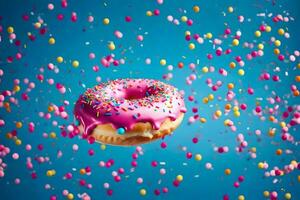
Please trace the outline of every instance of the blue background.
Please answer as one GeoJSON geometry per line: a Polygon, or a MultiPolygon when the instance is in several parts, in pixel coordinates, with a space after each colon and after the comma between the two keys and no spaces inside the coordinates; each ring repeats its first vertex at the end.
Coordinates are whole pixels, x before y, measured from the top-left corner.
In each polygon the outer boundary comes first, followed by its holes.
{"type": "MultiPolygon", "coordinates": [[[[285,192],[290,192],[295,199],[300,199],[299,170],[278,178],[280,183],[272,184],[273,178],[264,178],[264,171],[257,168],[257,162],[265,161],[269,163],[269,170],[275,166],[283,167],[292,160],[299,160],[299,147],[280,140],[280,127],[267,121],[261,121],[251,113],[256,104],[256,97],[262,97],[261,106],[270,106],[265,98],[272,96],[272,91],[288,101],[288,105],[299,104],[299,97],[288,97],[290,84],[295,84],[294,80],[296,63],[280,62],[272,52],[274,47],[265,43],[264,56],[245,63],[245,77],[238,76],[237,69],[231,70],[227,65],[238,55],[245,56],[250,50],[242,47],[242,42],[247,41],[256,43],[254,33],[263,21],[272,26],[272,32],[261,37],[258,41],[268,41],[272,35],[278,39],[277,28],[288,27],[290,39],[282,38],[282,51],[286,50],[292,52],[299,47],[300,41],[299,16],[300,1],[276,1],[275,7],[270,1],[190,1],[184,0],[166,1],[161,6],[154,1],[105,1],[108,6],[104,6],[104,1],[68,1],[68,7],[63,9],[58,1],[54,2],[55,8],[52,12],[47,9],[48,1],[41,0],[11,1],[1,0],[0,5],[1,24],[4,29],[0,46],[0,66],[4,71],[0,85],[1,91],[13,89],[13,81],[16,77],[21,80],[21,91],[26,91],[26,87],[22,80],[27,78],[36,83],[36,87],[29,93],[30,101],[22,101],[20,92],[15,95],[19,100],[19,106],[11,105],[12,113],[7,113],[2,107],[0,114],[7,124],[0,128],[0,143],[10,147],[12,153],[18,152],[21,159],[13,160],[10,155],[3,159],[9,165],[5,170],[5,177],[0,179],[1,199],[48,199],[53,193],[63,200],[62,190],[66,189],[74,194],[86,192],[94,199],[221,199],[225,193],[235,200],[242,193],[248,200],[263,199],[263,190],[277,191],[281,200],[285,192]],[[131,167],[131,155],[135,150],[135,146],[127,148],[108,146],[104,152],[98,144],[89,145],[86,141],[76,138],[71,139],[60,137],[60,128],[52,126],[52,120],[57,120],[60,125],[67,125],[73,122],[72,112],[74,102],[85,89],[96,84],[96,77],[100,76],[103,81],[119,78],[150,78],[162,80],[162,75],[168,72],[167,68],[159,64],[160,59],[166,59],[168,64],[174,65],[173,78],[168,82],[185,91],[188,111],[182,124],[171,137],[165,139],[168,145],[167,149],[161,149],[159,141],[143,145],[144,155],[138,158],[138,166],[133,173],[129,172],[131,167]],[[186,30],[203,35],[208,32],[212,33],[214,38],[222,35],[226,27],[224,23],[228,24],[233,33],[239,29],[243,33],[239,47],[234,47],[232,54],[208,60],[205,55],[214,52],[213,45],[206,40],[202,45],[196,44],[196,49],[192,51],[188,49],[188,42],[183,38],[186,30]],[[236,100],[248,104],[247,111],[241,111],[241,117],[235,118],[231,112],[228,117],[233,120],[238,129],[235,134],[223,125],[226,116],[222,116],[220,120],[212,120],[212,114],[218,109],[223,110],[225,104],[226,86],[230,82],[235,83],[236,100]],[[60,106],[67,99],[71,104],[66,108],[70,116],[68,120],[62,120],[56,116],[49,120],[38,117],[38,111],[46,112],[50,102],[60,106]],[[107,69],[99,65],[101,58],[111,53],[107,46],[108,40],[116,43],[115,58],[124,58],[126,63],[117,67],[111,66],[107,69]],[[23,55],[22,60],[7,64],[6,57],[17,53],[19,49],[8,41],[6,30],[7,26],[13,26],[18,39],[22,41],[21,51],[23,55]],[[208,104],[202,104],[202,98],[213,92],[205,83],[206,78],[224,81],[223,87],[214,93],[216,99],[208,104]],[[270,17],[256,17],[257,13],[265,12],[284,15],[284,11],[288,11],[296,20],[288,23],[273,23],[270,17]],[[33,161],[38,178],[33,181],[30,176],[31,171],[26,169],[26,157],[49,156],[51,162],[42,164],[33,161]],[[46,81],[40,83],[36,78],[40,67],[45,67],[45,79],[52,78],[57,82],[63,83],[67,89],[66,94],[59,94],[54,85],[50,86],[46,81]],[[5,134],[15,128],[15,121],[23,121],[23,127],[17,130],[23,145],[17,147],[12,140],[5,139],[5,134]],[[280,76],[281,82],[264,82],[258,80],[259,75],[264,71],[274,74],[274,66],[281,67],[281,72],[275,73],[280,76]],[[166,20],[167,14],[179,19],[183,14],[194,20],[193,26],[189,27],[184,23],[176,26],[166,20]],[[88,176],[74,172],[72,180],[62,180],[63,175],[74,168],[78,170],[87,166],[92,166],[92,175],[88,176]],[[237,133],[243,133],[249,145],[242,153],[235,153],[237,133]],[[193,72],[187,67],[190,62],[196,63],[200,60],[195,72],[199,77],[190,87],[184,80],[193,72]],[[218,72],[203,74],[200,68],[212,65],[218,68],[224,67],[229,73],[227,77],[220,76],[218,72]],[[191,107],[198,107],[200,116],[208,120],[204,125],[197,121],[193,124],[188,124],[188,118],[192,116],[191,107]],[[47,25],[48,32],[43,37],[34,29],[33,25],[39,15],[47,25]],[[123,174],[121,183],[114,182],[111,172],[121,167],[125,168],[127,179],[123,174]],[[198,153],[202,154],[202,161],[188,160],[182,150],[183,145],[194,154],[198,153]],[[110,169],[98,167],[98,161],[111,159],[115,159],[115,165],[110,169]],[[213,146],[229,146],[229,153],[219,154],[213,150],[213,146]],[[171,184],[178,174],[183,174],[184,180],[177,189],[171,184]],[[274,153],[277,148],[293,150],[293,154],[278,156],[274,153]],[[81,177],[94,186],[92,190],[79,186],[78,181],[81,177]],[[159,8],[161,13],[158,17],[147,17],[144,12],[159,8]],[[50,62],[55,63],[61,71],[57,74],[48,70],[46,65],[50,62]],[[103,182],[109,182],[114,192],[113,196],[107,197],[103,182]],[[156,196],[152,192],[165,186],[169,187],[169,193],[156,196]],[[42,138],[42,133],[57,132],[57,140],[42,138]],[[247,152],[250,147],[257,147],[257,158],[252,160],[247,152]],[[30,121],[36,122],[34,134],[28,134],[27,125],[30,121]],[[277,127],[277,135],[271,139],[267,134],[270,127],[277,127]],[[241,174],[246,180],[236,189],[233,184],[241,174]],[[154,168],[150,165],[153,159],[167,165],[154,168]],[[76,23],[70,22],[71,11],[77,12],[78,19],[76,23]],[[53,178],[45,175],[47,169],[56,169],[56,174],[53,178]],[[120,30],[125,36],[121,39],[115,39],[114,30],[120,30]],[[33,42],[28,39],[27,32],[33,32],[38,38],[33,42]],[[81,62],[79,68],[73,68],[70,62],[75,59],[81,62]],[[255,89],[255,95],[249,96],[246,91],[249,85],[255,89]],[[103,17],[108,17],[111,21],[107,27],[102,24],[103,17]],[[66,62],[59,64],[55,61],[57,56],[63,56],[66,62]],[[139,195],[140,188],[145,188],[148,192],[144,198],[139,195]],[[213,163],[213,170],[206,170],[204,165],[208,162],[213,163]],[[66,19],[59,21],[55,18],[58,13],[64,14],[66,19]],[[30,14],[30,21],[24,22],[22,18],[22,14],[30,14]],[[56,45],[48,45],[50,35],[54,36],[56,45]],[[200,13],[194,13],[192,8],[195,4],[200,6],[200,13]],[[245,23],[238,23],[237,15],[244,15],[245,23]],[[71,146],[75,143],[79,145],[79,151],[74,153],[71,146]],[[167,174],[162,176],[158,173],[161,167],[166,168],[167,174]],[[25,144],[31,144],[33,148],[30,152],[25,151],[25,144]],[[144,183],[140,185],[136,184],[137,177],[143,177],[144,183]],[[144,37],[144,42],[139,42],[135,39],[141,33],[144,37]],[[132,17],[132,22],[126,23],[123,18],[128,15],[132,17]],[[96,53],[96,59],[90,60],[88,56],[90,52],[96,53]],[[95,21],[90,24],[87,20],[88,15],[94,16],[95,21]],[[229,176],[225,176],[224,171],[228,167],[233,173],[229,176]],[[190,94],[195,96],[195,102],[189,102],[187,98],[190,94]],[[21,178],[21,185],[14,185],[14,178],[21,178]],[[227,6],[233,6],[234,12],[229,15],[227,11],[227,6]],[[56,154],[59,149],[63,152],[63,156],[57,160],[56,154]],[[101,67],[98,73],[91,69],[95,64],[101,67]],[[95,150],[95,156],[89,156],[87,152],[91,148],[95,150]],[[47,182],[53,187],[50,191],[43,188],[47,182]],[[182,70],[176,66],[181,61],[186,64],[182,70]],[[263,132],[259,138],[254,133],[257,128],[263,132]],[[44,151],[36,150],[39,143],[44,145],[44,151]],[[149,66],[145,64],[145,58],[151,58],[152,62],[149,66]],[[197,144],[192,143],[192,137],[200,137],[197,144]],[[289,72],[289,76],[284,75],[285,70],[289,72]],[[264,85],[268,85],[269,89],[265,90],[264,85]],[[216,100],[220,96],[222,100],[216,100]]],[[[289,131],[299,141],[299,126],[289,131]]],[[[222,42],[223,49],[229,48],[232,38],[222,42]]],[[[286,106],[282,104],[280,108],[283,112],[286,106]]]]}

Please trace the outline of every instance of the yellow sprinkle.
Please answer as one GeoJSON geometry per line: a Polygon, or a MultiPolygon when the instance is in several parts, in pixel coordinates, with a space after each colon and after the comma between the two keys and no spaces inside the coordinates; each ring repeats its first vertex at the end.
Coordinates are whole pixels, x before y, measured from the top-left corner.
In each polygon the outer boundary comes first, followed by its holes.
{"type": "Polygon", "coordinates": [[[274,42],[275,46],[279,47],[281,44],[280,40],[275,40],[274,42]]]}
{"type": "Polygon", "coordinates": [[[235,111],[234,114],[235,117],[239,117],[240,116],[240,112],[239,111],[235,111]]]}
{"type": "Polygon", "coordinates": [[[182,22],[185,22],[189,19],[185,16],[182,16],[181,19],[182,22]]]}
{"type": "Polygon", "coordinates": [[[285,32],[284,29],[280,28],[279,30],[278,28],[278,34],[280,35],[284,35],[285,32]]]}
{"type": "Polygon", "coordinates": [[[202,100],[204,104],[207,104],[209,101],[210,100],[206,97],[205,96],[202,100]]]}
{"type": "Polygon", "coordinates": [[[238,106],[234,106],[233,109],[233,111],[238,111],[239,109],[239,107],[238,106]]]}
{"type": "Polygon", "coordinates": [[[21,128],[22,126],[22,122],[17,122],[16,124],[16,128],[21,128]]]}
{"type": "Polygon", "coordinates": [[[55,38],[51,37],[50,39],[49,37],[48,43],[51,45],[55,44],[55,38]]]}
{"type": "Polygon", "coordinates": [[[18,138],[15,142],[16,145],[18,146],[22,144],[22,141],[19,139],[18,138]]]}
{"type": "Polygon", "coordinates": [[[62,58],[64,57],[58,56],[56,60],[57,60],[58,63],[62,63],[64,59],[62,58]]]}
{"type": "Polygon", "coordinates": [[[194,6],[193,7],[193,11],[196,13],[200,12],[200,7],[196,5],[194,6]]]}
{"type": "Polygon", "coordinates": [[[189,31],[185,31],[185,36],[190,35],[191,35],[191,32],[189,31]]]}
{"type": "Polygon", "coordinates": [[[16,85],[15,85],[13,89],[14,92],[19,92],[20,90],[20,86],[16,85]]]}
{"type": "Polygon", "coordinates": [[[105,150],[106,149],[106,145],[105,144],[101,144],[100,148],[102,149],[100,150],[105,150]]]}
{"type": "Polygon", "coordinates": [[[204,36],[206,36],[206,38],[211,39],[213,37],[212,33],[208,33],[204,36]]]}
{"type": "Polygon", "coordinates": [[[264,191],[263,193],[264,197],[269,197],[270,194],[269,191],[264,191]]]}
{"type": "Polygon", "coordinates": [[[145,196],[146,194],[147,193],[145,189],[141,189],[139,192],[141,196],[145,196]]]}
{"type": "Polygon", "coordinates": [[[231,121],[229,119],[225,119],[227,120],[224,120],[224,125],[227,126],[228,126],[231,121]]]}
{"type": "Polygon", "coordinates": [[[270,26],[266,26],[266,32],[271,32],[271,27],[270,26]]]}
{"type": "Polygon", "coordinates": [[[52,171],[51,170],[47,170],[46,175],[47,176],[49,177],[52,176],[52,171]]]}
{"type": "Polygon", "coordinates": [[[296,160],[292,160],[290,164],[294,166],[296,168],[297,168],[298,164],[296,160]]]}
{"type": "Polygon", "coordinates": [[[213,94],[209,94],[208,97],[208,98],[211,102],[214,98],[214,95],[213,94]]]}
{"type": "Polygon", "coordinates": [[[56,171],[54,170],[47,170],[46,175],[49,177],[54,176],[56,173],[56,171]]]}
{"type": "Polygon", "coordinates": [[[273,52],[275,52],[273,53],[277,55],[280,54],[280,50],[277,48],[275,48],[273,52]]]}
{"type": "Polygon", "coordinates": [[[204,66],[202,69],[202,71],[203,73],[207,73],[209,71],[208,67],[204,66]]]}
{"type": "Polygon", "coordinates": [[[53,106],[49,105],[48,108],[48,112],[53,112],[54,110],[53,106]]]}
{"type": "Polygon", "coordinates": [[[183,180],[183,176],[181,175],[177,175],[176,178],[177,181],[182,182],[183,180]]]}
{"type": "Polygon", "coordinates": [[[280,121],[280,125],[282,128],[286,127],[286,123],[282,121],[281,123],[280,121]]]}
{"type": "Polygon", "coordinates": [[[52,138],[52,139],[56,138],[56,133],[55,132],[51,132],[50,134],[50,138],[52,138]]]}
{"type": "Polygon", "coordinates": [[[291,193],[286,193],[285,195],[285,199],[290,200],[292,197],[291,193]]]}
{"type": "Polygon", "coordinates": [[[110,22],[109,18],[104,18],[103,20],[103,24],[106,25],[108,25],[110,22]]]}
{"type": "Polygon", "coordinates": [[[195,44],[194,43],[190,43],[189,45],[189,49],[192,50],[196,49],[195,48],[195,44]]]}
{"type": "Polygon", "coordinates": [[[36,22],[34,25],[35,28],[38,29],[40,28],[42,24],[40,22],[36,22]]]}
{"type": "Polygon", "coordinates": [[[195,157],[196,162],[197,161],[201,161],[202,159],[202,158],[201,154],[196,154],[195,157]]]}
{"type": "Polygon", "coordinates": [[[215,113],[216,116],[219,117],[222,115],[222,111],[221,110],[217,110],[215,113]]]}
{"type": "Polygon", "coordinates": [[[259,169],[263,169],[264,167],[264,163],[260,162],[259,162],[257,166],[259,169]]]}
{"type": "Polygon", "coordinates": [[[167,63],[165,59],[161,59],[160,61],[160,65],[162,65],[163,66],[167,64],[165,63],[167,63]]]}
{"type": "Polygon", "coordinates": [[[108,48],[111,50],[115,50],[115,46],[114,42],[109,42],[108,44],[108,48]]]}
{"type": "Polygon", "coordinates": [[[70,200],[74,199],[74,195],[71,193],[70,192],[67,196],[68,199],[70,200]]]}
{"type": "Polygon", "coordinates": [[[150,11],[147,11],[146,14],[146,16],[150,16],[149,17],[153,15],[154,14],[150,11]]]}
{"type": "Polygon", "coordinates": [[[263,50],[264,49],[264,45],[260,43],[259,45],[258,43],[258,49],[263,50]]]}
{"type": "Polygon", "coordinates": [[[232,13],[234,10],[232,6],[229,6],[227,10],[228,10],[229,13],[232,13]]]}
{"type": "Polygon", "coordinates": [[[9,33],[13,33],[14,32],[14,28],[10,26],[7,28],[7,32],[9,33]]]}
{"type": "Polygon", "coordinates": [[[244,76],[245,72],[243,69],[240,69],[239,68],[238,73],[240,76],[244,76]]]}
{"type": "Polygon", "coordinates": [[[200,122],[202,123],[206,123],[206,119],[202,117],[201,119],[200,117],[200,122]]]}
{"type": "Polygon", "coordinates": [[[238,39],[234,39],[232,42],[233,47],[234,46],[238,46],[239,44],[239,40],[238,39]]]}
{"type": "Polygon", "coordinates": [[[236,67],[236,64],[234,62],[230,62],[229,67],[230,65],[231,70],[232,69],[236,67]]]}
{"type": "Polygon", "coordinates": [[[244,195],[239,195],[238,198],[238,200],[245,200],[245,199],[244,195]]]}
{"type": "Polygon", "coordinates": [[[255,31],[255,35],[256,37],[260,37],[261,36],[261,32],[259,31],[255,31]]]}
{"type": "Polygon", "coordinates": [[[76,68],[79,66],[79,61],[75,60],[72,62],[72,66],[76,68]]]}

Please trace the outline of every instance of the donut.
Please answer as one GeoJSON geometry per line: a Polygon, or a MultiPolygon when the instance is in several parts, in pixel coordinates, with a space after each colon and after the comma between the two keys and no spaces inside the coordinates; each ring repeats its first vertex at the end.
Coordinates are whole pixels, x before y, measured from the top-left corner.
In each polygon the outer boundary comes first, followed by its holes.
{"type": "Polygon", "coordinates": [[[150,79],[119,79],[97,84],[94,88],[89,88],[80,96],[75,105],[74,112],[74,116],[79,123],[78,127],[83,138],[87,138],[91,137],[99,143],[122,146],[131,146],[150,142],[166,136],[170,134],[179,126],[183,119],[186,110],[183,95],[179,92],[177,88],[159,81],[150,79]]]}

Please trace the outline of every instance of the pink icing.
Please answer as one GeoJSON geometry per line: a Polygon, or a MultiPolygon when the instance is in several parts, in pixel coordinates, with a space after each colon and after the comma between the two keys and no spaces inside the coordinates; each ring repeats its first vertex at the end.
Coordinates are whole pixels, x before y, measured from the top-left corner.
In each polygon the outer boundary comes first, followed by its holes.
{"type": "Polygon", "coordinates": [[[183,97],[175,87],[155,80],[147,79],[117,79],[117,80],[101,83],[93,88],[89,88],[84,94],[80,96],[75,106],[74,113],[76,118],[84,128],[84,135],[89,135],[97,125],[102,124],[111,123],[115,129],[122,128],[126,130],[131,130],[136,122],[148,122],[152,124],[153,129],[158,130],[162,122],[169,118],[172,120],[176,120],[180,113],[185,113],[186,110],[183,97]]]}

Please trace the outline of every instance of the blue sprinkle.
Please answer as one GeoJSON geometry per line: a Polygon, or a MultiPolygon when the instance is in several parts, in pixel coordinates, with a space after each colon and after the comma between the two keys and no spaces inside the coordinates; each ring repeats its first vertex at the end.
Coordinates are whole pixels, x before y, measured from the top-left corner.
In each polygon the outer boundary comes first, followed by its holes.
{"type": "Polygon", "coordinates": [[[125,133],[125,129],[121,127],[122,128],[118,128],[117,131],[118,134],[123,135],[125,133]]]}
{"type": "Polygon", "coordinates": [[[137,113],[136,115],[135,113],[133,116],[134,119],[137,119],[138,117],[137,113]]]}
{"type": "Polygon", "coordinates": [[[103,115],[106,116],[112,116],[112,113],[111,112],[107,112],[103,115]]]}

